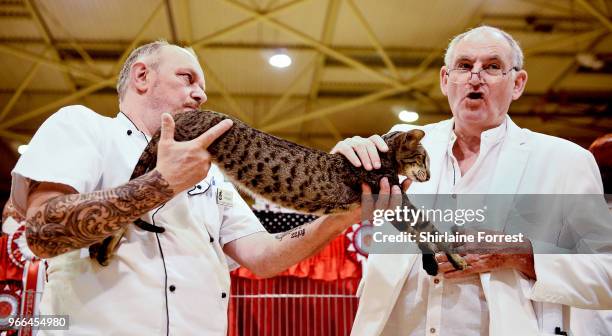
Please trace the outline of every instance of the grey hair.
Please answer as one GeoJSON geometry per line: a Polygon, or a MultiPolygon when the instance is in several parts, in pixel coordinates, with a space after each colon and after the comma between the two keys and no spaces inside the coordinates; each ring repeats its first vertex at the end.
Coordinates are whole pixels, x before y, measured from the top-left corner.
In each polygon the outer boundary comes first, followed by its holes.
{"type": "Polygon", "coordinates": [[[504,31],[498,28],[484,25],[479,27],[471,29],[454,37],[449,44],[446,50],[444,58],[444,62],[447,67],[449,67],[451,63],[455,47],[461,40],[470,35],[483,32],[488,32],[501,34],[506,40],[509,44],[512,50],[514,66],[519,69],[523,68],[524,57],[523,52],[519,44],[511,35],[504,31]]]}
{"type": "Polygon", "coordinates": [[[125,94],[127,89],[127,85],[129,78],[132,65],[137,61],[146,56],[157,54],[162,47],[171,45],[167,41],[163,40],[159,40],[141,46],[133,50],[128,57],[125,62],[119,74],[116,87],[120,100],[122,100],[125,94]]]}

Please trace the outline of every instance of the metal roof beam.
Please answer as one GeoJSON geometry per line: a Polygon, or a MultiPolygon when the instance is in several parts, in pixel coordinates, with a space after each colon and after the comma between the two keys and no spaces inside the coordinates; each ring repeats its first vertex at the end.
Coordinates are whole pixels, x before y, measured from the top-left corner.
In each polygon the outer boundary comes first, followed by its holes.
{"type": "Polygon", "coordinates": [[[27,144],[31,140],[32,136],[30,135],[23,134],[10,131],[6,130],[0,129],[0,136],[12,140],[22,143],[27,144]]]}
{"type": "MultiPolygon", "coordinates": [[[[67,42],[67,46],[75,50],[85,62],[91,72],[101,76],[103,75],[95,65],[92,59],[86,51],[76,42],[74,38],[70,33],[56,17],[45,7],[43,2],[39,2],[39,6],[41,10],[45,12],[47,19],[52,21],[58,29],[59,28],[64,35],[68,36],[67,42]]],[[[57,52],[61,56],[65,56],[60,53],[60,49],[57,44],[55,39],[51,39],[49,32],[49,42],[45,43],[52,46],[57,52]]],[[[63,61],[66,62],[67,61],[64,57],[63,61]]],[[[42,21],[42,15],[41,18],[42,21]]]]}
{"type": "Polygon", "coordinates": [[[165,0],[165,5],[167,17],[167,20],[171,35],[172,41],[174,44],[178,43],[178,39],[176,23],[175,22],[172,7],[172,3],[171,5],[170,0],[165,0]]]}
{"type": "Polygon", "coordinates": [[[266,12],[260,13],[259,12],[257,16],[253,16],[236,23],[203,37],[192,43],[191,47],[195,48],[208,44],[217,39],[219,39],[225,36],[247,27],[252,24],[258,22],[267,18],[273,15],[275,15],[287,10],[293,8],[294,6],[309,0],[294,0],[287,3],[279,6],[271,10],[266,12]]]}
{"type": "Polygon", "coordinates": [[[181,5],[178,11],[177,9],[178,17],[178,21],[182,23],[184,30],[184,36],[185,34],[187,44],[192,44],[193,40],[193,27],[190,12],[191,14],[190,5],[190,0],[180,0],[181,5]]]}
{"type": "Polygon", "coordinates": [[[35,62],[39,62],[45,65],[50,66],[64,72],[69,73],[73,73],[94,82],[103,79],[103,78],[95,74],[89,72],[80,68],[41,56],[37,54],[22,50],[9,46],[5,44],[0,44],[0,51],[17,57],[35,62]]]}
{"type": "Polygon", "coordinates": [[[523,49],[524,56],[538,54],[539,52],[548,50],[552,48],[558,48],[585,42],[592,41],[597,38],[602,34],[607,34],[604,28],[600,28],[584,33],[572,36],[554,39],[544,42],[532,47],[523,49]]]}
{"type": "MultiPolygon", "coordinates": [[[[0,123],[12,109],[15,104],[19,99],[21,95],[26,88],[29,84],[38,70],[42,62],[38,61],[32,65],[25,77],[21,82],[9,100],[0,113],[0,123]]],[[[47,51],[48,50],[43,51],[43,56],[47,51]]]]}
{"type": "Polygon", "coordinates": [[[304,66],[296,76],[292,82],[284,91],[282,95],[275,103],[270,109],[268,113],[263,116],[258,123],[264,125],[278,114],[289,99],[294,95],[299,83],[305,78],[307,77],[306,74],[311,68],[316,61],[316,57],[313,57],[313,60],[304,66]]]}
{"type": "Polygon", "coordinates": [[[0,124],[0,130],[5,130],[10,127],[30,119],[44,114],[50,110],[63,106],[80,98],[98,90],[106,86],[114,85],[116,80],[116,76],[108,79],[105,79],[99,82],[77,91],[67,96],[44,105],[29,112],[20,115],[0,124]]]}
{"type": "Polygon", "coordinates": [[[267,132],[277,130],[289,126],[330,115],[355,107],[383,99],[409,90],[420,85],[427,85],[432,83],[436,79],[432,78],[426,78],[408,85],[402,85],[385,89],[351,100],[331,106],[321,108],[306,114],[283,120],[264,127],[261,129],[267,132]]]}
{"type": "Polygon", "coordinates": [[[112,75],[117,74],[123,65],[125,61],[134,48],[142,41],[142,37],[146,32],[148,28],[159,13],[164,7],[165,2],[164,0],[160,0],[156,7],[145,21],[140,29],[128,47],[124,51],[117,62],[115,64],[110,71],[109,76],[112,75]]]}
{"type": "Polygon", "coordinates": [[[206,70],[206,78],[212,83],[215,88],[219,90],[223,97],[229,105],[235,115],[240,119],[248,124],[252,124],[252,117],[246,114],[230,93],[226,88],[218,76],[213,72],[212,67],[209,67],[196,50],[199,61],[206,70]]]}
{"type": "MultiPolygon", "coordinates": [[[[321,82],[321,79],[326,61],[326,55],[319,51],[315,57],[313,65],[314,67],[311,82],[311,86],[309,94],[310,100],[306,103],[306,107],[304,113],[307,114],[311,112],[312,102],[317,98],[321,82]]],[[[340,4],[340,0],[330,0],[328,2],[325,20],[321,37],[321,43],[328,46],[332,41],[336,26],[340,4]]],[[[325,116],[320,119],[329,132],[339,141],[340,132],[325,116]]],[[[299,133],[304,134],[304,121],[300,125],[301,132],[299,133]]]]}
{"type": "Polygon", "coordinates": [[[596,18],[611,32],[612,32],[612,23],[609,18],[601,13],[596,9],[588,2],[585,0],[576,0],[580,6],[581,6],[588,12],[596,18]]]}
{"type": "MultiPolygon", "coordinates": [[[[333,0],[328,2],[327,10],[321,39],[322,43],[327,45],[331,42],[336,25],[340,1],[338,0],[333,0]]],[[[311,86],[309,95],[311,99],[316,99],[318,94],[324,65],[325,65],[325,54],[318,52],[315,61],[311,82],[311,86]]]]}
{"type": "Polygon", "coordinates": [[[371,44],[373,45],[390,72],[396,79],[400,80],[400,75],[397,70],[397,69],[382,46],[379,40],[376,36],[372,28],[364,16],[359,9],[355,4],[353,0],[347,0],[349,7],[360,23],[365,30],[369,39],[371,44]]]}
{"type": "Polygon", "coordinates": [[[225,2],[244,12],[249,14],[262,20],[269,25],[274,27],[286,33],[311,45],[321,52],[331,57],[338,59],[346,64],[359,70],[383,82],[385,82],[396,87],[401,87],[402,85],[399,81],[382,73],[378,72],[363,64],[327,46],[307,35],[279,21],[263,15],[247,7],[241,3],[233,0],[225,0],[225,2]]]}
{"type": "MultiPolygon", "coordinates": [[[[26,8],[30,13],[39,31],[42,35],[45,41],[46,45],[52,48],[52,53],[51,58],[61,63],[63,62],[57,50],[53,45],[52,37],[50,31],[48,27],[44,21],[38,9],[34,3],[30,0],[24,0],[24,4],[26,8]]],[[[76,87],[73,80],[67,72],[61,72],[65,80],[71,91],[75,91],[76,87]]]]}

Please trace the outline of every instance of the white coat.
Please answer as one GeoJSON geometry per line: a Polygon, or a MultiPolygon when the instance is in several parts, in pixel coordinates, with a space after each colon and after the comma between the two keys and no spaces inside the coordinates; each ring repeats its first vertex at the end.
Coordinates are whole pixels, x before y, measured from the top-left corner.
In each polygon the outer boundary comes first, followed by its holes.
{"type": "MultiPolygon", "coordinates": [[[[589,330],[589,335],[609,335],[610,330],[591,330],[592,326],[579,326],[578,322],[586,322],[596,312],[582,311],[581,321],[570,321],[570,306],[591,309],[612,309],[612,255],[601,255],[535,254],[534,258],[537,281],[530,281],[515,270],[505,269],[481,274],[480,278],[490,313],[489,335],[552,335],[557,325],[566,331],[570,329],[589,330]]],[[[589,152],[568,141],[519,128],[508,116],[508,129],[489,193],[504,194],[603,194],[600,175],[593,157],[589,152]]],[[[366,274],[362,282],[360,303],[351,336],[379,335],[383,330],[409,272],[418,255],[412,254],[370,254],[366,274]]],[[[435,194],[438,189],[444,159],[453,125],[452,119],[422,127],[426,134],[421,142],[430,156],[431,179],[425,183],[413,183],[408,192],[412,194],[435,194]]],[[[604,224],[597,230],[604,230],[609,238],[612,222],[604,218],[604,224]]],[[[400,125],[395,127],[391,131],[406,131],[415,126],[400,125]]],[[[611,328],[601,324],[598,328],[611,328]]]]}

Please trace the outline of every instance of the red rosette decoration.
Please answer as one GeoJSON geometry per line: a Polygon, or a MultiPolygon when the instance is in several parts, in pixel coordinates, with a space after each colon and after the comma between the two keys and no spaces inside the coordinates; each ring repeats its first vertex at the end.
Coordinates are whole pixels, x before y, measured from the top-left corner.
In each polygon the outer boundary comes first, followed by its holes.
{"type": "Polygon", "coordinates": [[[25,266],[26,258],[20,248],[18,242],[23,235],[24,239],[25,226],[22,225],[13,233],[8,236],[7,249],[7,254],[11,263],[20,268],[22,268],[25,266]]]}
{"type": "Polygon", "coordinates": [[[371,249],[372,237],[374,227],[370,224],[356,224],[347,230],[346,236],[350,243],[348,249],[349,251],[358,253],[362,257],[358,258],[361,262],[360,258],[367,257],[371,249]]]}
{"type": "Polygon", "coordinates": [[[360,254],[367,257],[371,249],[372,241],[372,237],[374,229],[374,225],[361,225],[354,233],[353,245],[356,251],[360,254]]]}
{"type": "Polygon", "coordinates": [[[0,290],[0,330],[7,330],[10,324],[8,318],[17,316],[19,313],[20,304],[19,303],[21,299],[19,294],[20,288],[14,285],[6,284],[0,290]]]}

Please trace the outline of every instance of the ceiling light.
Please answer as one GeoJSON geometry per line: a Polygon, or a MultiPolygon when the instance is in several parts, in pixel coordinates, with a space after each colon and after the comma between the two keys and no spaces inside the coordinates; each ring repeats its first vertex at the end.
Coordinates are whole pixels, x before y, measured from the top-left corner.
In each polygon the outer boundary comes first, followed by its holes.
{"type": "Polygon", "coordinates": [[[28,147],[28,145],[22,145],[18,146],[17,150],[19,154],[23,154],[27,151],[28,147]]]}
{"type": "Polygon", "coordinates": [[[283,52],[278,52],[269,58],[268,62],[271,65],[278,68],[285,68],[291,65],[292,61],[290,57],[287,53],[283,52]]]}
{"type": "Polygon", "coordinates": [[[419,115],[417,112],[405,110],[403,110],[399,112],[398,116],[401,121],[406,122],[413,122],[418,120],[419,116],[419,115]]]}
{"type": "Polygon", "coordinates": [[[591,53],[579,53],[576,57],[576,61],[581,65],[587,68],[595,70],[599,70],[603,68],[605,64],[603,61],[598,59],[597,56],[591,53]]]}

